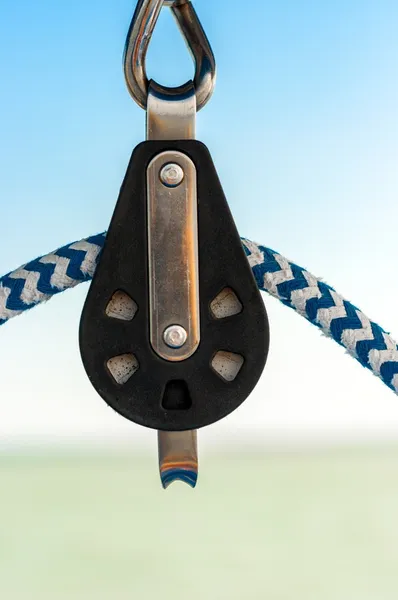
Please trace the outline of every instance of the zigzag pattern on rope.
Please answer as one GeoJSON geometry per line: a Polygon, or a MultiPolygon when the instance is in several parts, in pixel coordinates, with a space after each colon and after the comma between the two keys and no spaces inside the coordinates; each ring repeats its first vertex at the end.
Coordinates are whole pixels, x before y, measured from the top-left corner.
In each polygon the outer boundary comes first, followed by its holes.
{"type": "Polygon", "coordinates": [[[97,266],[100,252],[104,244],[106,232],[104,232],[60,248],[56,251],[25,264],[18,269],[0,278],[0,325],[23,312],[32,308],[38,304],[46,301],[56,294],[75,286],[82,282],[91,280],[97,266]]]}
{"type": "Polygon", "coordinates": [[[259,288],[269,293],[322,330],[324,334],[333,339],[340,345],[363,366],[369,369],[391,389],[398,393],[398,346],[391,336],[378,325],[370,320],[365,314],[335,291],[332,287],[302,268],[272,250],[242,238],[245,251],[259,288]]]}
{"type": "MultiPolygon", "coordinates": [[[[347,352],[382,380],[389,388],[398,393],[398,346],[391,336],[327,284],[276,252],[246,239],[242,239],[243,246],[259,288],[273,296],[315,325],[347,350],[347,352]]],[[[0,325],[40,303],[45,302],[55,295],[82,282],[92,280],[105,240],[105,232],[62,247],[47,255],[30,262],[0,278],[0,325]]]]}

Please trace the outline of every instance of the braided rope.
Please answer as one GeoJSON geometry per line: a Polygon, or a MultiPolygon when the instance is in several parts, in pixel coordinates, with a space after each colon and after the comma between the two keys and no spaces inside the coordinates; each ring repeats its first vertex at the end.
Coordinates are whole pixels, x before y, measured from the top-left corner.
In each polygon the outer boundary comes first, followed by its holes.
{"type": "MultiPolygon", "coordinates": [[[[274,251],[243,238],[243,246],[259,288],[273,296],[322,330],[324,334],[332,338],[362,365],[370,370],[384,382],[389,388],[398,393],[398,347],[396,342],[379,326],[327,284],[274,251]]],[[[47,255],[32,261],[0,278],[0,325],[67,289],[89,280],[93,277],[105,239],[105,232],[65,246],[47,255]]]]}

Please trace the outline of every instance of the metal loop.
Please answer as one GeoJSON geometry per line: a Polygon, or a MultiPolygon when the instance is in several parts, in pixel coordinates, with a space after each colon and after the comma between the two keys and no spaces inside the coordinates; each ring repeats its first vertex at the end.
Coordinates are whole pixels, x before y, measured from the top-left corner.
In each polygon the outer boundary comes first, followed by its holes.
{"type": "MultiPolygon", "coordinates": [[[[215,59],[211,47],[194,8],[190,0],[139,0],[129,30],[127,37],[124,56],[124,70],[127,86],[131,95],[140,106],[145,109],[147,105],[149,82],[145,66],[147,50],[159,15],[163,6],[170,6],[176,20],[195,62],[195,71],[194,82],[198,111],[208,102],[214,90],[216,75],[215,59]]],[[[174,88],[163,88],[170,92],[174,88]]]]}

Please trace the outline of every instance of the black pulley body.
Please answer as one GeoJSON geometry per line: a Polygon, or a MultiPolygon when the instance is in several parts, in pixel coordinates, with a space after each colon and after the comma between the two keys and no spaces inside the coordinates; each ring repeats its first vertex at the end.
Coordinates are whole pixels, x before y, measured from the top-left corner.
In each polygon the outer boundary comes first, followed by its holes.
{"type": "Polygon", "coordinates": [[[269,343],[269,333],[266,311],[244,251],[209,152],[203,144],[194,140],[176,141],[146,141],[134,150],[107,235],[105,245],[85,303],[80,326],[80,348],[85,369],[92,384],[102,398],[121,415],[143,426],[166,431],[183,431],[206,426],[228,415],[244,401],[256,385],[265,365],[269,343]]]}

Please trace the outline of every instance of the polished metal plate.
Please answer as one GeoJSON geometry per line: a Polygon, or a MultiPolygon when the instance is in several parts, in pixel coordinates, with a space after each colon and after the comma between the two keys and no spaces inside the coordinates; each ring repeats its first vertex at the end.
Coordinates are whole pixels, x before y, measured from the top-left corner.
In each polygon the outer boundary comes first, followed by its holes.
{"type": "Polygon", "coordinates": [[[197,178],[196,167],[189,157],[179,151],[167,151],[156,156],[149,165],[147,171],[148,248],[149,264],[150,328],[150,341],[155,352],[164,359],[172,361],[182,361],[191,356],[198,347],[200,338],[199,288],[197,209],[197,178]],[[162,169],[169,164],[176,164],[185,172],[181,183],[172,188],[161,181],[162,169]],[[165,343],[164,334],[170,326],[179,326],[185,329],[187,335],[185,343],[181,347],[173,348],[165,343]]]}

